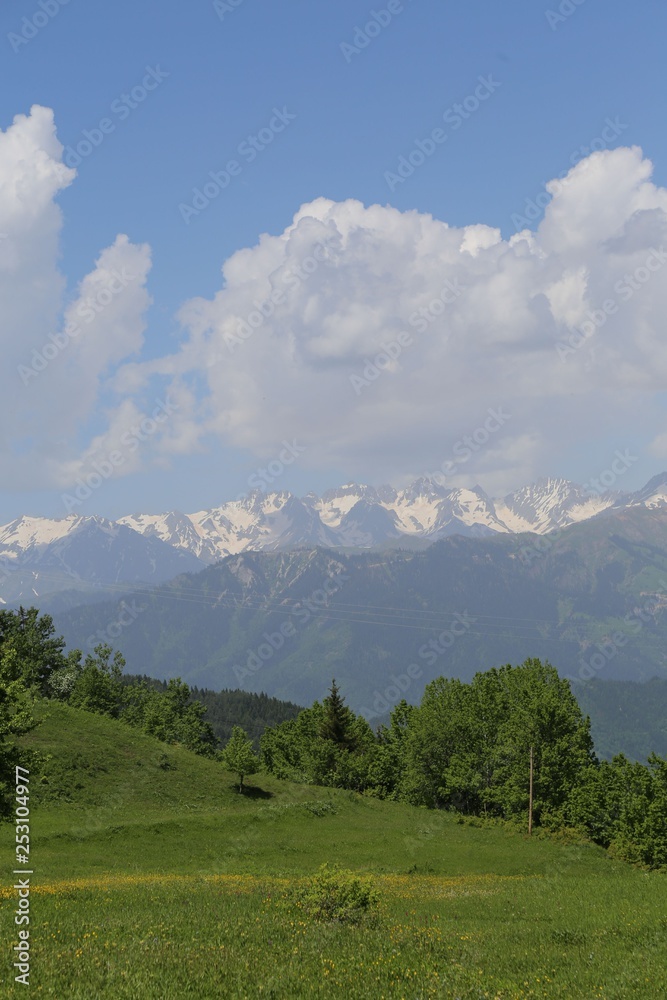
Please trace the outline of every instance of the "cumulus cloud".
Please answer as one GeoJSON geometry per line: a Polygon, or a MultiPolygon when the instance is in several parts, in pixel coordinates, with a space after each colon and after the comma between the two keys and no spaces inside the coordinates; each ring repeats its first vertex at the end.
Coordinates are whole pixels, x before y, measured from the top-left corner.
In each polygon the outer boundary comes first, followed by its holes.
{"type": "Polygon", "coordinates": [[[590,440],[639,425],[638,406],[664,387],[667,376],[667,339],[663,333],[667,304],[667,192],[650,182],[652,167],[637,147],[595,153],[574,167],[565,179],[547,186],[553,197],[536,232],[526,230],[504,240],[498,230],[481,224],[456,228],[425,214],[350,200],[340,203],[321,198],[303,206],[281,235],[263,235],[256,246],[236,252],[222,267],[223,286],[213,299],[191,299],[180,311],[184,334],[180,352],[154,363],[130,365],[120,372],[117,385],[136,388],[158,373],[177,384],[195,374],[205,380],[205,391],[192,411],[190,441],[211,434],[267,458],[280,440],[296,438],[306,449],[302,462],[318,468],[334,467],[371,481],[409,479],[447,460],[455,443],[481,425],[489,407],[504,405],[511,416],[488,446],[475,451],[457,471],[458,481],[511,487],[550,470],[579,439],[590,440]]]}
{"type": "MultiPolygon", "coordinates": [[[[232,255],[223,265],[221,288],[212,298],[192,298],[180,310],[182,337],[177,352],[149,360],[142,359],[151,251],[121,235],[101,253],[69,302],[58,261],[62,217],[56,198],[76,177],[63,163],[51,111],[36,107],[0,134],[0,298],[4,365],[0,377],[5,416],[0,432],[0,469],[19,487],[65,487],[115,454],[114,477],[168,462],[217,440],[263,459],[272,457],[284,439],[303,447],[300,464],[372,482],[401,482],[446,467],[453,486],[479,482],[495,494],[562,466],[580,443],[604,439],[627,445],[627,434],[653,436],[651,406],[667,381],[667,255],[667,191],[651,183],[652,166],[637,147],[595,153],[547,188],[552,197],[538,226],[507,237],[483,223],[458,228],[416,211],[321,198],[301,207],[288,228],[232,255]],[[468,436],[477,444],[491,407],[509,415],[479,448],[460,445],[468,436]]],[[[666,453],[662,432],[651,445],[653,455],[666,453]]]]}
{"type": "Polygon", "coordinates": [[[134,245],[122,234],[100,254],[91,272],[82,278],[73,301],[66,300],[66,280],[59,267],[62,214],[55,199],[73,181],[77,173],[62,164],[63,149],[56,136],[53,112],[35,105],[29,115],[18,115],[0,138],[0,338],[3,360],[0,381],[3,403],[2,433],[0,437],[0,466],[5,484],[20,488],[67,485],[89,447],[85,441],[88,422],[99,420],[99,407],[118,364],[141,352],[149,296],[145,286],[151,263],[148,245],[134,245]]]}

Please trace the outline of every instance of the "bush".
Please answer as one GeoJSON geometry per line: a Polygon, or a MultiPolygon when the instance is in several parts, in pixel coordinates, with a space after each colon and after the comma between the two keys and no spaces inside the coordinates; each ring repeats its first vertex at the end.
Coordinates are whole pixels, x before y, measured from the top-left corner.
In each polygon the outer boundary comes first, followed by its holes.
{"type": "Polygon", "coordinates": [[[363,876],[336,866],[330,867],[325,863],[318,870],[298,892],[298,902],[304,913],[316,920],[358,924],[363,920],[376,918],[379,905],[379,895],[369,876],[363,876]]]}

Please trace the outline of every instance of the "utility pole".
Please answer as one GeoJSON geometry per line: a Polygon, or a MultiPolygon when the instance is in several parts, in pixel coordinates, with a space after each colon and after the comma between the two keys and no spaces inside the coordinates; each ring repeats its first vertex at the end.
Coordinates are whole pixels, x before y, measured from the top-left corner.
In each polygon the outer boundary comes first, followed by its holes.
{"type": "Polygon", "coordinates": [[[531,744],[530,751],[530,769],[529,792],[529,804],[528,827],[528,836],[532,835],[533,811],[533,782],[534,760],[533,746],[531,744]]]}

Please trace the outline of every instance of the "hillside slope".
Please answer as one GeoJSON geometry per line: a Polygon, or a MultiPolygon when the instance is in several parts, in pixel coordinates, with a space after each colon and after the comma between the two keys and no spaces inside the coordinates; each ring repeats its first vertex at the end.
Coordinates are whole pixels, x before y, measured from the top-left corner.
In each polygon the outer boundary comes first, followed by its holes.
{"type": "MultiPolygon", "coordinates": [[[[113,644],[123,650],[129,671],[159,677],[180,676],[189,683],[216,689],[241,687],[305,705],[322,696],[335,675],[352,708],[381,716],[402,695],[417,702],[427,682],[441,675],[470,679],[476,671],[534,656],[550,660],[562,674],[577,679],[643,680],[667,674],[663,635],[667,597],[667,511],[638,509],[575,525],[550,536],[521,535],[476,539],[453,536],[421,552],[343,553],[320,549],[281,553],[245,553],[131,598],[135,613],[126,628],[116,628],[113,644]]],[[[114,602],[79,608],[54,618],[70,646],[88,649],[108,637],[123,610],[114,602]]]]}
{"type": "MultiPolygon", "coordinates": [[[[23,741],[50,758],[31,774],[32,840],[40,882],[115,873],[290,873],[313,869],[334,857],[344,865],[380,872],[417,870],[454,875],[463,873],[544,874],[566,856],[577,860],[582,872],[605,871],[610,866],[604,850],[592,846],[566,847],[554,841],[536,839],[528,842],[519,834],[458,824],[452,815],[369,798],[342,790],[292,784],[263,773],[253,776],[246,795],[238,795],[231,775],[218,764],[176,747],[167,746],[117,721],[58,704],[40,706],[43,723],[23,741]],[[442,838],[447,838],[447,851],[442,851],[442,838]]],[[[9,851],[14,829],[8,824],[0,825],[0,847],[9,851]]]]}
{"type": "MultiPolygon", "coordinates": [[[[664,874],[638,872],[590,844],[533,837],[498,826],[457,822],[454,815],[375,800],[344,791],[286,784],[258,774],[247,797],[233,792],[229,776],[214,763],[143,737],[120,722],[53,705],[43,725],[25,740],[49,756],[46,764],[32,768],[31,858],[36,868],[31,878],[30,985],[46,996],[107,1000],[216,1000],[220,997],[387,997],[430,996],[550,998],[664,996],[664,874]],[[311,920],[291,894],[325,862],[371,875],[380,899],[379,920],[359,926],[311,920]]],[[[17,906],[13,875],[0,884],[0,907],[10,916],[17,906]]],[[[15,827],[0,824],[0,849],[10,856],[15,827]]],[[[0,979],[0,997],[17,995],[7,970],[0,979]]]]}

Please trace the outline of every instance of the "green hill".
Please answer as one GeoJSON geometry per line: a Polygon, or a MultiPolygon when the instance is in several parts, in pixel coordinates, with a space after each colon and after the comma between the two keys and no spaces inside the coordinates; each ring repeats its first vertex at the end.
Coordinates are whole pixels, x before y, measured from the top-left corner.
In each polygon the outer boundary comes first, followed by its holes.
{"type": "MultiPolygon", "coordinates": [[[[550,839],[487,824],[462,822],[453,815],[363,797],[344,791],[284,783],[260,773],[245,796],[234,791],[233,778],[214,762],[158,742],[117,721],[45,701],[38,708],[44,722],[23,741],[45,758],[31,773],[31,860],[30,987],[40,995],[77,1000],[209,1000],[245,998],[441,998],[641,998],[666,995],[667,981],[664,957],[664,874],[638,872],[608,856],[603,850],[572,838],[550,839]],[[372,874],[381,901],[377,918],[360,926],[314,921],[291,894],[325,861],[372,874]]],[[[18,996],[8,955],[17,930],[12,924],[17,898],[8,869],[0,900],[7,952],[0,968],[0,997],[18,996]]],[[[0,825],[2,857],[12,858],[14,824],[0,825]]]]}
{"type": "MultiPolygon", "coordinates": [[[[567,851],[558,843],[536,839],[524,842],[520,836],[459,824],[452,816],[364,797],[348,791],[287,783],[263,773],[248,779],[248,793],[239,796],[232,776],[217,763],[178,747],[168,746],[116,720],[46,701],[40,703],[41,724],[21,742],[48,758],[31,783],[40,876],[47,880],[106,871],[171,873],[224,872],[291,874],[308,870],[330,859],[333,845],[340,863],[377,871],[405,872],[417,865],[422,870],[440,874],[483,873],[491,870],[499,874],[544,873],[567,851]],[[436,834],[447,830],[447,856],[438,845],[436,834]],[[110,850],[109,844],[132,843],[132,852],[110,850]],[[475,846],[491,845],[476,857],[475,846]],[[257,832],[240,847],[249,830],[257,832]]],[[[584,849],[590,871],[606,870],[606,855],[593,845],[584,849]]],[[[0,833],[8,838],[10,829],[0,826],[0,833]]]]}

